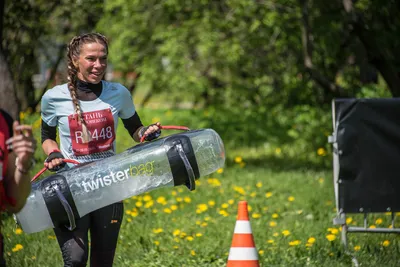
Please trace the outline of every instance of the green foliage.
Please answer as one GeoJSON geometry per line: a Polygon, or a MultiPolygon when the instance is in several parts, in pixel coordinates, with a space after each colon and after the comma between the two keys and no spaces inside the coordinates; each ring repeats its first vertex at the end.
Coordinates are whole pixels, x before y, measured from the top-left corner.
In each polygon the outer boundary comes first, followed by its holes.
{"type": "MultiPolygon", "coordinates": [[[[248,200],[252,230],[261,266],[351,266],[351,260],[340,243],[340,229],[331,223],[336,213],[331,167],[324,164],[330,153],[326,145],[326,133],[330,128],[330,112],[304,105],[291,110],[282,108],[267,111],[261,110],[257,116],[245,110],[235,114],[212,110],[184,110],[137,108],[145,125],[159,120],[165,125],[184,125],[194,129],[212,127],[220,134],[225,144],[227,159],[223,169],[211,175],[198,179],[196,191],[190,192],[184,187],[164,188],[125,200],[125,213],[115,258],[115,267],[142,266],[226,266],[237,214],[237,201],[248,200]],[[318,147],[326,148],[325,155],[316,155],[318,147]],[[330,168],[317,170],[318,166],[325,166],[330,168]],[[266,126],[257,128],[262,122],[266,126]],[[246,130],[254,135],[242,133],[246,130]],[[248,130],[243,125],[251,126],[248,130]]],[[[61,255],[53,231],[49,230],[29,235],[20,232],[11,217],[6,217],[2,231],[5,237],[5,254],[9,266],[37,266],[46,267],[62,265],[61,255]]],[[[361,263],[370,266],[393,266],[397,264],[396,256],[399,252],[398,237],[388,234],[370,235],[348,234],[350,249],[361,263]]],[[[122,125],[118,129],[117,148],[118,152],[135,145],[122,125]]],[[[40,115],[21,113],[22,121],[33,125],[35,137],[39,139],[40,115]]],[[[390,215],[376,214],[368,219],[374,226],[385,227],[390,224],[390,215]]],[[[352,225],[362,226],[364,219],[362,215],[350,216],[352,225]]],[[[44,157],[39,148],[35,156],[41,163],[44,157]]],[[[175,131],[163,131],[164,136],[171,134],[175,131]]],[[[42,168],[38,163],[33,173],[42,168]]]]}

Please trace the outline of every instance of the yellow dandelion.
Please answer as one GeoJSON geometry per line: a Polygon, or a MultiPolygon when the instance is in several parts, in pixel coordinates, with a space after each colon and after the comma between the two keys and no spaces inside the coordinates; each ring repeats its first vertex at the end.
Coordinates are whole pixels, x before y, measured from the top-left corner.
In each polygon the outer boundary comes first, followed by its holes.
{"type": "Polygon", "coordinates": [[[143,202],[139,201],[135,203],[135,206],[139,208],[143,206],[143,202]]]}
{"type": "Polygon", "coordinates": [[[223,203],[221,206],[221,208],[226,209],[230,206],[229,205],[228,203],[223,203]]]}
{"type": "Polygon", "coordinates": [[[209,206],[211,207],[215,206],[215,201],[211,200],[209,200],[208,203],[209,206]]]}
{"type": "Polygon", "coordinates": [[[165,211],[163,212],[169,214],[173,212],[172,211],[170,208],[166,208],[162,211],[165,211]]]}
{"type": "Polygon", "coordinates": [[[159,246],[160,242],[156,240],[157,241],[152,242],[157,246],[159,246]]]}
{"type": "Polygon", "coordinates": [[[328,240],[329,241],[331,242],[335,240],[336,239],[336,235],[330,234],[329,233],[326,237],[328,240]]]}
{"type": "Polygon", "coordinates": [[[346,224],[350,224],[353,220],[351,217],[347,217],[349,218],[346,218],[346,224]]]}
{"type": "Polygon", "coordinates": [[[374,225],[370,225],[369,228],[371,229],[375,229],[377,227],[374,225]]]}
{"type": "Polygon", "coordinates": [[[172,196],[176,196],[178,194],[174,189],[171,193],[172,196]]]}
{"type": "Polygon", "coordinates": [[[235,200],[231,199],[229,199],[228,202],[229,205],[231,205],[235,203],[235,200]]]}
{"type": "Polygon", "coordinates": [[[262,186],[262,182],[257,182],[256,185],[257,188],[261,188],[262,186]]]}
{"type": "Polygon", "coordinates": [[[218,174],[222,174],[224,170],[223,168],[219,168],[217,171],[218,174]]]}
{"type": "Polygon", "coordinates": [[[178,206],[176,205],[171,205],[170,209],[173,211],[177,210],[178,208],[178,206]]]}
{"type": "Polygon", "coordinates": [[[162,233],[163,231],[163,229],[161,228],[155,228],[157,229],[153,229],[153,233],[156,234],[162,233]]]}
{"type": "Polygon", "coordinates": [[[175,229],[173,232],[173,236],[177,236],[180,235],[181,231],[179,229],[175,229]]]}
{"type": "Polygon", "coordinates": [[[252,216],[252,218],[257,219],[261,217],[261,214],[257,213],[253,213],[252,216]]]}
{"type": "Polygon", "coordinates": [[[272,196],[272,192],[268,192],[265,194],[266,198],[270,198],[272,196]]]}
{"type": "Polygon", "coordinates": [[[269,224],[270,227],[274,227],[278,224],[274,221],[271,221],[269,224]]]}
{"type": "Polygon", "coordinates": [[[382,224],[383,220],[381,218],[377,218],[379,219],[376,219],[375,224],[379,225],[382,224]]]}
{"type": "Polygon", "coordinates": [[[339,232],[340,231],[336,228],[330,228],[331,235],[332,234],[338,234],[339,232]]]}
{"type": "Polygon", "coordinates": [[[156,202],[160,204],[165,205],[166,203],[167,202],[165,197],[163,196],[161,196],[157,198],[156,202]]]}
{"type": "Polygon", "coordinates": [[[276,219],[277,218],[280,216],[276,213],[274,213],[273,215],[272,213],[272,218],[276,219]]]}
{"type": "Polygon", "coordinates": [[[152,209],[152,213],[154,214],[158,213],[158,209],[152,209]]]}
{"type": "Polygon", "coordinates": [[[202,233],[196,233],[196,237],[201,237],[202,235],[202,233]]]}
{"type": "Polygon", "coordinates": [[[130,218],[125,219],[130,223],[131,221],[132,223],[132,219],[130,218]]]}
{"type": "Polygon", "coordinates": [[[191,250],[190,254],[193,256],[197,255],[195,254],[197,253],[193,250],[191,250]]]}
{"type": "Polygon", "coordinates": [[[176,200],[178,202],[182,202],[183,200],[183,198],[181,197],[177,197],[176,200]]]}
{"type": "Polygon", "coordinates": [[[290,231],[289,230],[286,230],[282,231],[282,233],[285,237],[286,236],[290,235],[290,231]]]}
{"type": "Polygon", "coordinates": [[[310,237],[307,241],[307,243],[314,244],[316,240],[314,237],[310,237]]]}
{"type": "Polygon", "coordinates": [[[23,233],[23,230],[20,228],[16,228],[15,230],[15,234],[19,235],[23,233]]]}
{"type": "Polygon", "coordinates": [[[292,196],[289,196],[288,199],[289,202],[292,202],[296,199],[292,196]]]}
{"type": "Polygon", "coordinates": [[[357,251],[358,251],[362,248],[358,245],[356,246],[354,246],[354,250],[357,251]]]}
{"type": "Polygon", "coordinates": [[[234,161],[239,164],[240,163],[243,161],[242,157],[238,156],[236,157],[235,157],[234,161]]]}
{"type": "Polygon", "coordinates": [[[145,195],[144,197],[143,195],[143,201],[146,202],[153,200],[151,199],[153,198],[149,195],[145,195]]]}
{"type": "Polygon", "coordinates": [[[273,234],[274,237],[278,237],[279,235],[280,234],[276,232],[274,233],[273,234]]]}
{"type": "Polygon", "coordinates": [[[185,238],[187,239],[185,240],[189,241],[193,241],[195,239],[191,236],[189,236],[185,238]]]}
{"type": "Polygon", "coordinates": [[[322,148],[318,148],[317,153],[319,156],[325,156],[326,154],[326,150],[325,149],[321,147],[322,148]]]}
{"type": "Polygon", "coordinates": [[[302,242],[299,240],[293,240],[295,241],[290,241],[289,244],[291,246],[296,246],[300,244],[302,242]]]}
{"type": "Polygon", "coordinates": [[[269,239],[268,241],[267,239],[267,243],[272,244],[275,242],[273,239],[269,239]]]}
{"type": "Polygon", "coordinates": [[[191,203],[191,198],[189,197],[184,197],[184,202],[189,203],[191,203]]]}
{"type": "Polygon", "coordinates": [[[260,250],[258,251],[259,255],[263,255],[264,254],[264,250],[260,250]]]}
{"type": "Polygon", "coordinates": [[[256,192],[252,192],[250,195],[250,197],[254,198],[255,196],[256,198],[257,193],[256,192]]]}
{"type": "Polygon", "coordinates": [[[143,205],[146,206],[144,207],[148,209],[152,207],[153,205],[154,207],[154,201],[152,200],[149,201],[145,203],[147,204],[143,205]]]}
{"type": "Polygon", "coordinates": [[[390,245],[390,241],[388,240],[386,240],[382,242],[382,246],[387,247],[390,245]]]}

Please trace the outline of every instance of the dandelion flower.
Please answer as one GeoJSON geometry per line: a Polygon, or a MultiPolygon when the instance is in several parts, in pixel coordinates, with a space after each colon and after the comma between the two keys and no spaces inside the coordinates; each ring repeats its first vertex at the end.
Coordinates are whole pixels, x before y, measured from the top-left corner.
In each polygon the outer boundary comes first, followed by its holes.
{"type": "Polygon", "coordinates": [[[270,227],[274,227],[278,224],[274,221],[271,221],[269,224],[270,227]]]}
{"type": "Polygon", "coordinates": [[[288,201],[292,202],[296,199],[292,196],[289,196],[288,199],[288,201]]]}
{"type": "Polygon", "coordinates": [[[327,241],[330,241],[331,242],[335,240],[336,239],[336,235],[330,234],[325,237],[329,240],[327,241]]]}
{"type": "Polygon", "coordinates": [[[282,233],[285,237],[286,236],[290,235],[290,231],[286,230],[282,231],[282,233]]]}
{"type": "Polygon", "coordinates": [[[307,242],[311,244],[315,243],[316,239],[314,237],[310,237],[307,242]]]}
{"type": "Polygon", "coordinates": [[[236,157],[235,157],[234,161],[239,164],[240,163],[243,161],[242,157],[238,156],[236,157]]]}
{"type": "Polygon", "coordinates": [[[219,168],[217,171],[218,174],[222,174],[224,170],[223,168],[219,168]]]}
{"type": "Polygon", "coordinates": [[[16,228],[15,230],[15,234],[19,235],[23,233],[22,229],[20,228],[16,228]]]}
{"type": "Polygon", "coordinates": [[[358,245],[356,246],[354,246],[354,250],[357,251],[358,251],[362,248],[358,245]]]}
{"type": "Polygon", "coordinates": [[[289,245],[292,246],[296,246],[300,244],[302,242],[299,240],[296,240],[289,242],[289,245]]]}
{"type": "Polygon", "coordinates": [[[382,246],[387,247],[390,245],[390,241],[388,240],[386,240],[382,242],[382,246]]]}
{"type": "Polygon", "coordinates": [[[383,220],[380,218],[379,218],[374,222],[378,225],[382,224],[383,220]]]}
{"type": "Polygon", "coordinates": [[[276,219],[277,218],[280,216],[276,213],[274,213],[273,215],[272,213],[272,218],[276,219]]]}

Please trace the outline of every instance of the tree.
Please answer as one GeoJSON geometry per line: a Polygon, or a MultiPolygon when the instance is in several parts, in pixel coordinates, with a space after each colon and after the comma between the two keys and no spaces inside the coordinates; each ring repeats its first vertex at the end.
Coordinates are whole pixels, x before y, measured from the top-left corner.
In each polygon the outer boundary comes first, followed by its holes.
{"type": "MultiPolygon", "coordinates": [[[[0,42],[0,82],[1,80],[0,87],[0,107],[10,113],[15,119],[19,113],[16,96],[14,92],[14,86],[9,66],[4,56],[3,51],[2,45],[0,42]]],[[[1,0],[0,5],[0,40],[3,40],[2,31],[3,33],[3,28],[4,8],[5,2],[1,0]]]]}
{"type": "Polygon", "coordinates": [[[102,3],[94,0],[86,1],[75,1],[59,0],[49,2],[45,0],[30,1],[26,0],[19,1],[8,1],[5,5],[6,11],[4,14],[2,22],[4,25],[2,44],[5,58],[11,70],[15,93],[17,95],[20,108],[24,110],[28,108],[35,110],[39,103],[42,96],[55,76],[60,64],[64,58],[66,53],[66,44],[71,37],[80,33],[93,30],[101,14],[102,3]],[[43,71],[43,67],[49,70],[49,75],[44,78],[45,82],[39,90],[35,89],[32,76],[43,71]]]}

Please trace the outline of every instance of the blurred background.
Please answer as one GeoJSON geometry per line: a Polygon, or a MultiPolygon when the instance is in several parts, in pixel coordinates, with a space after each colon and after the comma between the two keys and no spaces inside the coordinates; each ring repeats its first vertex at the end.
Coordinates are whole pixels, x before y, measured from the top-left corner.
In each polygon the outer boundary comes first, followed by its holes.
{"type": "Polygon", "coordinates": [[[371,1],[344,0],[340,1],[310,0],[222,0],[218,1],[190,0],[152,0],[74,1],[19,0],[0,2],[1,45],[0,50],[0,105],[16,117],[21,112],[39,112],[41,97],[47,89],[66,81],[66,45],[73,36],[86,32],[96,31],[108,36],[110,43],[109,68],[105,79],[121,82],[132,92],[134,102],[138,107],[202,110],[208,113],[207,126],[216,128],[234,144],[257,147],[266,146],[277,140],[280,146],[298,144],[295,154],[314,164],[327,167],[330,163],[326,141],[331,131],[331,102],[333,98],[348,97],[391,97],[400,95],[400,59],[398,45],[400,38],[398,13],[400,4],[394,0],[371,1]]]}

